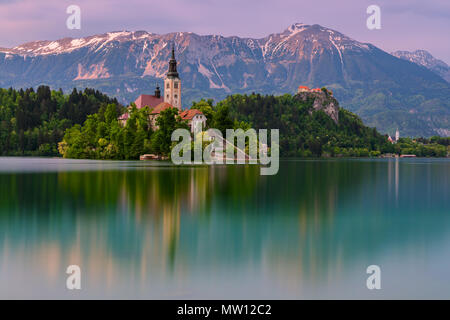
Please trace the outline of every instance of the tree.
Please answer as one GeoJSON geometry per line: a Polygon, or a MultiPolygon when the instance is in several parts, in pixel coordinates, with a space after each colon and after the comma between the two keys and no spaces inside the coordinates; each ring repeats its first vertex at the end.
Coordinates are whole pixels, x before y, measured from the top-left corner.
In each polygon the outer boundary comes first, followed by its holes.
{"type": "Polygon", "coordinates": [[[226,131],[226,129],[233,129],[234,127],[234,122],[230,116],[229,108],[230,107],[226,104],[219,103],[216,107],[215,112],[213,118],[213,127],[216,129],[220,130],[225,137],[226,131]]]}
{"type": "Polygon", "coordinates": [[[169,155],[171,150],[172,143],[171,138],[173,131],[179,128],[189,129],[189,125],[178,116],[178,109],[174,108],[169,108],[162,111],[159,115],[156,122],[158,127],[158,129],[154,134],[152,138],[152,146],[154,150],[158,153],[165,155],[169,155]]]}
{"type": "Polygon", "coordinates": [[[57,145],[62,139],[65,130],[76,124],[81,124],[86,120],[88,115],[98,112],[109,104],[118,105],[116,99],[111,99],[97,91],[86,88],[84,92],[75,90],[68,96],[61,91],[53,91],[47,86],[39,86],[35,92],[32,88],[17,91],[11,88],[7,90],[0,88],[0,107],[4,108],[0,113],[0,133],[5,144],[0,152],[5,155],[39,155],[54,156],[58,154],[57,145]]]}

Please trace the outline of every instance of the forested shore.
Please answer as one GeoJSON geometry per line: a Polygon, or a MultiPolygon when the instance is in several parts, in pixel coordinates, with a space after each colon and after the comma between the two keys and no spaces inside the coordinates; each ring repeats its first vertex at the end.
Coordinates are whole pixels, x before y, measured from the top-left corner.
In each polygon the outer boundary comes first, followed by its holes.
{"type": "MultiPolygon", "coordinates": [[[[139,155],[150,153],[169,155],[172,144],[170,137],[172,131],[177,128],[187,128],[187,123],[180,118],[176,109],[165,110],[158,118],[158,130],[153,131],[148,122],[149,108],[138,109],[132,106],[127,109],[114,98],[110,98],[97,90],[89,89],[82,91],[75,89],[69,94],[65,94],[60,90],[51,90],[46,85],[35,89],[0,89],[0,154],[4,156],[63,156],[69,158],[108,159],[138,159],[139,155]],[[130,116],[125,126],[121,124],[117,118],[128,109],[130,116]]],[[[335,122],[323,110],[314,110],[310,100],[303,101],[294,95],[287,94],[280,96],[253,94],[249,95],[232,95],[216,103],[211,100],[202,100],[192,103],[191,108],[199,109],[207,118],[206,128],[216,128],[225,133],[226,128],[280,129],[280,157],[377,157],[384,154],[411,154],[421,157],[444,157],[448,154],[450,138],[437,137],[423,138],[400,138],[396,144],[389,143],[386,135],[379,133],[376,129],[365,126],[359,117],[339,106],[339,122],[335,122]]]]}

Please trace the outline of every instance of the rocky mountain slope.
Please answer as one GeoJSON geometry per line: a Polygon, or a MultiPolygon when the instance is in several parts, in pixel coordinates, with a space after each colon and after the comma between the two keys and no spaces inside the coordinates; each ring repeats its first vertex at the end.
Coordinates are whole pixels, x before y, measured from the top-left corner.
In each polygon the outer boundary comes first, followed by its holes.
{"type": "Polygon", "coordinates": [[[78,39],[68,38],[56,41],[37,41],[9,49],[0,49],[0,87],[27,87],[45,84],[66,90],[73,88],[93,87],[118,98],[125,103],[135,100],[140,93],[152,93],[156,83],[161,83],[167,70],[171,46],[175,46],[182,84],[183,100],[186,106],[193,100],[204,98],[221,99],[232,93],[246,93],[257,92],[271,94],[294,93],[299,85],[330,88],[343,107],[347,108],[361,116],[368,125],[375,126],[381,131],[391,133],[398,127],[403,135],[450,135],[450,84],[434,73],[414,63],[397,58],[370,44],[356,41],[336,31],[317,25],[294,24],[282,32],[259,39],[205,35],[183,32],[161,35],[143,31],[131,32],[115,32],[78,39]]]}
{"type": "Polygon", "coordinates": [[[424,50],[417,50],[413,52],[407,51],[396,51],[391,54],[397,57],[417,64],[423,66],[439,75],[447,81],[450,82],[450,66],[443,61],[435,58],[428,52],[424,50]]]}
{"type": "Polygon", "coordinates": [[[304,102],[308,101],[312,101],[312,109],[310,114],[314,111],[322,110],[324,112],[337,124],[339,123],[339,104],[337,100],[331,95],[329,91],[325,90],[322,90],[318,92],[299,92],[296,96],[297,99],[304,102]]]}

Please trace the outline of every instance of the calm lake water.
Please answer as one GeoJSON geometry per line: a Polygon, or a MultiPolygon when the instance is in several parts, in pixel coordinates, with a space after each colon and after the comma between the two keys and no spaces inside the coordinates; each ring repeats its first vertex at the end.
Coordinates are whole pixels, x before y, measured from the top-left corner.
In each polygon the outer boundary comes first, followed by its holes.
{"type": "Polygon", "coordinates": [[[71,160],[32,158],[0,158],[0,298],[153,298],[162,299],[219,298],[287,299],[310,298],[450,298],[450,161],[445,159],[303,160],[282,161],[277,176],[260,176],[258,166],[177,167],[161,162],[71,160]],[[82,290],[66,290],[66,267],[73,264],[81,266],[82,290]],[[381,290],[368,290],[366,268],[374,264],[381,267],[381,290]]]}

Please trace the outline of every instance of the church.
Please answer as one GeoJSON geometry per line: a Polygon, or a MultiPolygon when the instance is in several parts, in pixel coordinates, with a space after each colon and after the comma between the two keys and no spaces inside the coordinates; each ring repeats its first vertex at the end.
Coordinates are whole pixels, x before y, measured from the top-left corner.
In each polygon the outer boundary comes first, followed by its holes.
{"type": "MultiPolygon", "coordinates": [[[[187,121],[192,133],[195,127],[201,125],[205,127],[207,119],[201,111],[192,109],[183,111],[181,101],[181,80],[177,68],[177,62],[175,58],[175,51],[172,47],[172,53],[169,62],[169,69],[164,80],[163,95],[158,85],[156,88],[154,94],[155,95],[142,94],[136,99],[135,104],[138,110],[147,106],[150,108],[149,120],[153,130],[159,129],[156,123],[156,120],[161,112],[169,108],[177,108],[182,119],[187,121]]],[[[121,124],[125,125],[129,117],[128,112],[120,116],[118,119],[121,124]]]]}

